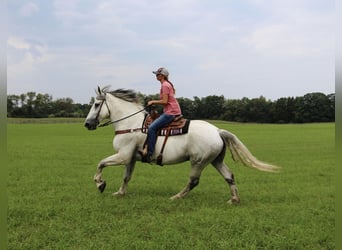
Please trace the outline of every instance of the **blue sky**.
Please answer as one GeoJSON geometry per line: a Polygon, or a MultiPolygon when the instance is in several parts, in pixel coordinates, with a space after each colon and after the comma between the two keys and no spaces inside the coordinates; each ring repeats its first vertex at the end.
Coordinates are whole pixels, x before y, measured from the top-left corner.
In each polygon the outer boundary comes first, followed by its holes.
{"type": "Polygon", "coordinates": [[[88,103],[97,85],[112,85],[112,89],[129,88],[147,94],[159,93],[159,84],[151,72],[162,65],[170,71],[170,79],[175,84],[178,97],[204,97],[210,95],[224,95],[227,99],[256,98],[262,95],[268,99],[274,100],[281,97],[298,96],[313,92],[335,93],[335,9],[333,0],[168,0],[162,1],[140,0],[111,1],[91,0],[12,0],[7,2],[8,13],[7,72],[7,94],[19,94],[31,91],[51,94],[53,98],[70,97],[77,103],[88,103]]]}

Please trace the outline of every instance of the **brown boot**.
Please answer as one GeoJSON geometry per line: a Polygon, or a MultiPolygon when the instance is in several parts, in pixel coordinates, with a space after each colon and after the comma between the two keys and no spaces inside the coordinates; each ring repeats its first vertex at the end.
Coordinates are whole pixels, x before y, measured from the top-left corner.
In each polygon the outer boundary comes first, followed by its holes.
{"type": "Polygon", "coordinates": [[[141,156],[142,157],[141,161],[143,162],[150,163],[151,161],[151,155],[148,154],[148,150],[147,145],[146,145],[143,150],[139,150],[138,152],[141,156]]]}

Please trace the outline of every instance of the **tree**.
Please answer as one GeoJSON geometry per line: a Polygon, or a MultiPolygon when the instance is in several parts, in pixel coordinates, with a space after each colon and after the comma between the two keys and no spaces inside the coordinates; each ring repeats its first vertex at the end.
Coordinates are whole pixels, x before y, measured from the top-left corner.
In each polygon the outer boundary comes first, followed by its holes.
{"type": "Polygon", "coordinates": [[[271,118],[270,113],[271,102],[266,100],[266,98],[262,96],[258,97],[260,98],[256,98],[249,100],[245,107],[247,112],[246,117],[247,121],[251,122],[255,122],[264,123],[271,122],[271,118]]]}
{"type": "Polygon", "coordinates": [[[73,101],[71,98],[58,98],[53,104],[53,109],[56,117],[72,117],[74,112],[74,108],[73,101]]]}
{"type": "Polygon", "coordinates": [[[19,108],[19,104],[20,96],[16,95],[11,95],[7,96],[7,116],[11,116],[14,112],[15,110],[19,108]]]}
{"type": "Polygon", "coordinates": [[[329,101],[328,108],[328,112],[329,116],[328,114],[329,121],[335,121],[335,94],[329,94],[327,97],[329,101]]]}
{"type": "Polygon", "coordinates": [[[285,98],[281,98],[274,102],[270,110],[272,118],[272,121],[278,123],[290,123],[295,121],[295,108],[296,110],[295,103],[295,99],[292,97],[289,97],[285,98]]]}
{"type": "Polygon", "coordinates": [[[177,98],[178,101],[182,111],[183,116],[186,118],[191,119],[195,119],[195,108],[192,100],[191,100],[187,98],[177,98]]]}
{"type": "Polygon", "coordinates": [[[204,107],[205,109],[204,104],[200,98],[196,96],[195,95],[193,103],[194,113],[194,117],[196,117],[196,119],[204,119],[206,115],[205,114],[204,107]]]}
{"type": "Polygon", "coordinates": [[[236,113],[236,120],[234,121],[241,122],[248,122],[248,111],[247,107],[249,102],[249,98],[245,97],[242,98],[242,99],[238,101],[236,108],[237,108],[236,113]]]}
{"type": "Polygon", "coordinates": [[[304,122],[325,122],[330,121],[331,117],[329,114],[330,109],[331,111],[331,106],[329,98],[324,94],[322,93],[312,93],[304,95],[303,100],[302,114],[304,122]]]}
{"type": "Polygon", "coordinates": [[[49,116],[52,112],[52,96],[51,96],[47,94],[39,94],[41,93],[37,94],[35,99],[33,102],[35,113],[35,117],[40,118],[44,118],[49,116]]]}
{"type": "Polygon", "coordinates": [[[212,95],[204,98],[203,99],[203,106],[205,114],[205,118],[208,119],[221,119],[222,115],[223,113],[224,115],[224,108],[225,100],[223,95],[220,96],[212,95]]]}
{"type": "MultiPolygon", "coordinates": [[[[283,97],[273,102],[262,96],[258,98],[249,99],[245,97],[241,99],[230,100],[226,100],[223,95],[219,96],[213,95],[201,98],[195,96],[193,100],[186,98],[177,98],[182,110],[184,117],[191,119],[221,119],[229,121],[244,122],[253,122],[266,123],[264,122],[289,123],[320,122],[331,122],[335,121],[335,94],[326,95],[322,93],[317,92],[298,97],[283,97]]],[[[89,111],[91,106],[95,101],[94,97],[91,98],[89,104],[75,104],[71,98],[61,98],[54,101],[50,95],[33,92],[29,92],[25,94],[7,96],[7,117],[86,117],[89,111]]],[[[145,96],[139,92],[139,96],[145,106],[150,99],[159,99],[159,94],[145,96]]],[[[162,113],[164,107],[157,105],[156,107],[159,113],[162,113]]]]}

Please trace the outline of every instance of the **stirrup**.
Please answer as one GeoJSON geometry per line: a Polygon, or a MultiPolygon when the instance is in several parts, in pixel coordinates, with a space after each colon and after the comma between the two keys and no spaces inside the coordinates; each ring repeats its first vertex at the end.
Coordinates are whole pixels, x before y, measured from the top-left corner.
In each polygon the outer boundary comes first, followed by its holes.
{"type": "Polygon", "coordinates": [[[138,153],[140,154],[141,158],[141,162],[147,163],[151,163],[151,157],[147,152],[146,156],[142,150],[139,150],[138,153]]]}
{"type": "Polygon", "coordinates": [[[143,155],[141,161],[145,163],[151,163],[151,157],[148,153],[147,155],[143,155]]]}

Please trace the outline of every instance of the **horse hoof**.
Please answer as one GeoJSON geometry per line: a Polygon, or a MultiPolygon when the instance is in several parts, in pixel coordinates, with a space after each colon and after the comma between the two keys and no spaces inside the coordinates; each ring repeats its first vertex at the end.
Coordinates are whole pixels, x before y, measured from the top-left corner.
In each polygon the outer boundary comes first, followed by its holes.
{"type": "Polygon", "coordinates": [[[106,186],[106,182],[103,182],[102,184],[98,186],[99,191],[102,193],[103,193],[103,190],[104,192],[106,186]]]}
{"type": "Polygon", "coordinates": [[[229,205],[238,204],[240,203],[240,199],[238,198],[233,198],[231,199],[227,202],[229,205]]]}
{"type": "Polygon", "coordinates": [[[125,196],[125,193],[123,193],[119,191],[112,194],[114,196],[121,197],[125,196]]]}
{"type": "Polygon", "coordinates": [[[173,195],[175,196],[170,197],[170,200],[175,200],[183,198],[178,195],[173,195]]]}

